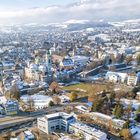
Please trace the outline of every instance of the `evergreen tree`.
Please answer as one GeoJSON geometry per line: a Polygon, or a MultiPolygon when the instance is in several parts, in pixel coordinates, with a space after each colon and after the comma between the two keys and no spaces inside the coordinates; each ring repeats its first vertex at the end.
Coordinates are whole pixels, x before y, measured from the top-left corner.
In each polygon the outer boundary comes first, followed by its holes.
{"type": "Polygon", "coordinates": [[[119,105],[116,105],[113,111],[113,115],[117,117],[117,118],[121,118],[124,112],[123,107],[121,104],[117,104],[119,105]]]}
{"type": "Polygon", "coordinates": [[[136,60],[137,60],[138,65],[140,65],[140,52],[137,56],[136,60]]]}
{"type": "Polygon", "coordinates": [[[92,111],[101,111],[104,104],[103,105],[103,100],[98,98],[95,98],[93,102],[92,109],[92,111]]]}
{"type": "Polygon", "coordinates": [[[49,104],[50,108],[52,106],[54,106],[54,105],[53,101],[50,101],[49,104]]]}
{"type": "Polygon", "coordinates": [[[126,121],[123,127],[124,129],[128,129],[129,127],[129,125],[130,121],[128,121],[130,120],[126,121]]]}
{"type": "Polygon", "coordinates": [[[114,102],[115,96],[115,92],[111,92],[111,93],[109,97],[111,103],[112,105],[113,100],[114,102]]]}
{"type": "Polygon", "coordinates": [[[139,114],[140,112],[140,104],[136,111],[137,114],[139,114]]]}

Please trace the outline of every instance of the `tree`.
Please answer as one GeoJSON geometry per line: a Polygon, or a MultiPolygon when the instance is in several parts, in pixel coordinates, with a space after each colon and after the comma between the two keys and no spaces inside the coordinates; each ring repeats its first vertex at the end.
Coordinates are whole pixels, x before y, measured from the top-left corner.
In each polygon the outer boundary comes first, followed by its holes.
{"type": "Polygon", "coordinates": [[[54,106],[54,105],[53,101],[50,101],[48,105],[49,107],[54,106]]]}
{"type": "Polygon", "coordinates": [[[140,105],[139,105],[136,111],[137,115],[138,114],[140,113],[140,105]]]}
{"type": "Polygon", "coordinates": [[[27,101],[28,109],[28,111],[34,111],[35,109],[34,100],[33,99],[29,97],[27,101]]]}
{"type": "Polygon", "coordinates": [[[135,119],[136,121],[140,123],[140,114],[137,114],[136,118],[135,119]]]}
{"type": "Polygon", "coordinates": [[[132,136],[130,130],[128,129],[122,129],[121,133],[120,134],[122,137],[123,135],[124,140],[132,140],[132,136]]]}
{"type": "Polygon", "coordinates": [[[58,93],[59,86],[57,82],[53,81],[50,85],[49,88],[53,93],[58,93]]]}
{"type": "Polygon", "coordinates": [[[129,104],[125,111],[127,114],[127,120],[129,120],[132,110],[132,106],[133,105],[129,104]]]}
{"type": "Polygon", "coordinates": [[[10,98],[13,99],[19,100],[20,98],[20,94],[19,89],[18,89],[16,84],[14,84],[11,88],[9,92],[10,92],[10,98]]]}
{"type": "Polygon", "coordinates": [[[3,136],[4,140],[10,140],[11,136],[11,132],[7,132],[4,136],[4,138],[3,136]]]}
{"type": "Polygon", "coordinates": [[[103,100],[97,97],[95,98],[94,99],[93,104],[91,110],[94,111],[101,111],[104,104],[103,102],[105,102],[103,100]]]}
{"type": "Polygon", "coordinates": [[[121,62],[123,62],[125,57],[124,54],[121,54],[121,62]]]}
{"type": "Polygon", "coordinates": [[[132,91],[136,96],[136,94],[139,90],[139,87],[134,87],[132,90],[132,91]]]}
{"type": "Polygon", "coordinates": [[[70,100],[73,101],[77,99],[78,95],[75,93],[71,93],[70,96],[70,100]]]}
{"type": "Polygon", "coordinates": [[[106,86],[106,90],[110,92],[110,90],[111,92],[113,88],[114,90],[114,83],[112,82],[108,82],[108,84],[106,86]]]}
{"type": "Polygon", "coordinates": [[[133,59],[132,56],[128,56],[125,58],[127,66],[133,59]]]}
{"type": "Polygon", "coordinates": [[[129,128],[129,124],[130,122],[131,121],[127,120],[124,125],[123,127],[124,129],[128,129],[129,128]]]}
{"type": "Polygon", "coordinates": [[[32,130],[32,132],[35,136],[37,140],[41,140],[41,137],[39,129],[36,129],[32,130]]]}
{"type": "Polygon", "coordinates": [[[114,114],[117,118],[121,118],[124,112],[123,107],[121,104],[117,104],[114,109],[113,112],[113,116],[114,114]]]}
{"type": "Polygon", "coordinates": [[[61,103],[61,99],[57,96],[54,96],[53,99],[53,103],[57,105],[61,103]]]}
{"type": "Polygon", "coordinates": [[[116,100],[117,98],[120,102],[120,99],[125,97],[127,94],[125,91],[121,90],[114,96],[116,96],[116,100]]]}
{"type": "Polygon", "coordinates": [[[130,91],[130,93],[129,91],[127,96],[133,99],[135,99],[136,95],[136,93],[134,93],[130,91]]]}
{"type": "Polygon", "coordinates": [[[138,65],[140,65],[140,53],[139,53],[136,58],[138,65]]]}
{"type": "Polygon", "coordinates": [[[111,105],[114,100],[116,95],[115,96],[115,92],[111,92],[110,96],[109,97],[111,103],[111,105]]]}

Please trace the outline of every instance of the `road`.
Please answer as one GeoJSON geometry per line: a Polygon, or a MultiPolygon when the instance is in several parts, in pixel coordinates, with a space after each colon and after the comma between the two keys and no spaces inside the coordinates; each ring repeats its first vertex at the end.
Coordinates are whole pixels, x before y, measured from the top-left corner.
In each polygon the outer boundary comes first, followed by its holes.
{"type": "Polygon", "coordinates": [[[72,107],[76,106],[80,104],[84,104],[85,103],[74,102],[76,103],[71,103],[65,104],[58,106],[49,107],[49,108],[38,111],[40,112],[35,112],[27,115],[25,116],[15,117],[17,119],[13,119],[14,117],[11,117],[11,120],[10,117],[4,121],[0,123],[0,133],[5,133],[10,131],[8,130],[14,130],[14,132],[17,128],[17,130],[21,127],[23,126],[21,125],[26,126],[26,124],[36,121],[38,117],[42,116],[48,113],[48,112],[51,113],[64,111],[66,107],[72,107]]]}
{"type": "MultiPolygon", "coordinates": [[[[63,110],[67,107],[72,107],[76,106],[80,104],[84,104],[86,103],[82,103],[77,102],[73,103],[63,104],[62,106],[58,106],[50,107],[46,109],[41,110],[39,113],[37,112],[24,117],[25,118],[21,118],[14,120],[11,118],[11,120],[1,123],[0,124],[0,134],[3,134],[7,132],[14,132],[22,130],[26,130],[28,128],[35,126],[37,122],[37,118],[48,113],[48,112],[51,113],[65,111],[63,110]]],[[[105,132],[111,139],[112,140],[121,140],[121,139],[102,129],[100,129],[100,130],[105,132]]],[[[89,125],[92,127],[96,127],[94,125],[88,124],[89,125]]]]}

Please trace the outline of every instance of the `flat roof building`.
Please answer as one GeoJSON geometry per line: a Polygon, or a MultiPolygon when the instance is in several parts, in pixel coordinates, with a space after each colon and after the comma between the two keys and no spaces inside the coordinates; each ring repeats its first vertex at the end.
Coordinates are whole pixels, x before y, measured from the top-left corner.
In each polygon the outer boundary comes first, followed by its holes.
{"type": "Polygon", "coordinates": [[[69,122],[70,123],[75,121],[75,117],[74,119],[73,115],[62,112],[60,112],[58,113],[51,114],[44,116],[46,117],[38,118],[37,120],[38,128],[44,132],[48,134],[55,131],[60,130],[62,130],[66,132],[68,131],[69,122]]]}
{"type": "Polygon", "coordinates": [[[76,120],[73,114],[68,114],[64,112],[60,112],[58,113],[51,114],[44,116],[46,117],[38,118],[37,121],[37,125],[39,129],[48,134],[54,132],[60,131],[68,132],[75,135],[80,134],[87,140],[93,140],[91,139],[100,140],[106,140],[107,136],[107,134],[101,131],[87,125],[83,123],[76,121],[76,120]]]}
{"type": "Polygon", "coordinates": [[[110,124],[111,124],[114,129],[119,129],[120,131],[123,127],[125,123],[125,121],[123,120],[117,119],[113,119],[111,116],[107,115],[97,112],[93,112],[89,113],[91,117],[91,120],[92,118],[95,122],[103,124],[108,127],[110,124]]]}
{"type": "Polygon", "coordinates": [[[75,133],[76,134],[80,134],[84,136],[84,139],[89,140],[94,140],[92,139],[99,140],[106,140],[107,136],[107,134],[101,131],[87,125],[83,123],[77,121],[75,122],[70,124],[69,129],[69,131],[75,133]]]}

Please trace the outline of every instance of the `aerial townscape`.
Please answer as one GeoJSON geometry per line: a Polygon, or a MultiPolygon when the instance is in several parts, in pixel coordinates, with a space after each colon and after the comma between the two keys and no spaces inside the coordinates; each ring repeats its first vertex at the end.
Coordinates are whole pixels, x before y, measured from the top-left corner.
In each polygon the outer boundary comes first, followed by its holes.
{"type": "MultiPolygon", "coordinates": [[[[88,8],[95,10],[98,6],[99,2],[107,2],[106,5],[113,6],[113,3],[103,0],[99,1],[90,0],[83,0],[73,3],[68,0],[68,2],[60,3],[60,7],[54,6],[42,9],[37,8],[31,10],[15,12],[0,12],[0,23],[4,23],[0,27],[0,140],[140,140],[140,16],[133,16],[134,12],[139,11],[137,4],[140,5],[140,1],[136,0],[135,6],[135,10],[131,9],[130,18],[122,18],[124,13],[123,8],[119,9],[123,11],[118,13],[118,20],[107,18],[99,21],[95,15],[95,20],[91,18],[93,14],[89,13],[88,8]],[[45,22],[50,20],[50,16],[55,16],[55,18],[61,19],[60,14],[64,14],[67,20],[56,22],[52,17],[52,22],[45,22]],[[71,15],[68,12],[75,10],[81,6],[81,9],[76,11],[81,13],[81,19],[76,17],[78,13],[71,15]],[[83,12],[81,12],[85,5],[89,7],[83,12]],[[58,9],[58,14],[54,11],[58,9]],[[93,5],[93,1],[97,4],[93,5]],[[93,6],[90,7],[90,2],[93,6]],[[37,17],[33,16],[34,13],[37,17]]],[[[124,0],[124,5],[127,5],[129,9],[135,5],[131,2],[124,0]]],[[[106,7],[102,6],[103,14],[107,14],[106,7]]],[[[35,0],[36,4],[31,0],[34,7],[39,3],[35,0]]],[[[43,4],[48,2],[45,0],[41,0],[43,4]]],[[[56,4],[50,1],[48,4],[56,4]]],[[[8,5],[19,5],[15,3],[8,5]]],[[[96,10],[95,14],[100,15],[96,10]]],[[[114,16],[109,13],[109,17],[114,16]]],[[[116,6],[115,0],[112,0],[116,6]]],[[[121,4],[116,8],[123,6],[121,4]]],[[[28,8],[24,5],[21,6],[28,8]]]]}

